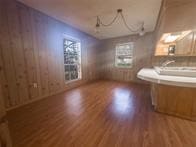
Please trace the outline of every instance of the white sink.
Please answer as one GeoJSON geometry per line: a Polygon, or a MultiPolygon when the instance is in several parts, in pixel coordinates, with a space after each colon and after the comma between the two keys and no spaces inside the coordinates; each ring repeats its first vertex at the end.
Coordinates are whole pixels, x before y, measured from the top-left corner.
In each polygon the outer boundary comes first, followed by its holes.
{"type": "Polygon", "coordinates": [[[196,67],[154,67],[154,68],[157,73],[161,75],[176,76],[192,77],[196,77],[196,67]]]}

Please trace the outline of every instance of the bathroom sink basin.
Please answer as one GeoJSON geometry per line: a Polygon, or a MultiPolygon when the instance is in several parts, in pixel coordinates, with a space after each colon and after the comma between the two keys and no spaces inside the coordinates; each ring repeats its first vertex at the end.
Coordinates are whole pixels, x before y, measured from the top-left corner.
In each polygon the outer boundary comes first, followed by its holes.
{"type": "Polygon", "coordinates": [[[192,77],[196,77],[196,67],[154,67],[155,71],[160,75],[176,76],[192,77]]]}

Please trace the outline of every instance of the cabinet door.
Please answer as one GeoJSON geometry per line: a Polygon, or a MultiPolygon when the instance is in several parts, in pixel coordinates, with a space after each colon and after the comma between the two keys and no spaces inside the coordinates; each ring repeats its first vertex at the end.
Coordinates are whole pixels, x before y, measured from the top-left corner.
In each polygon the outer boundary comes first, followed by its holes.
{"type": "Polygon", "coordinates": [[[6,114],[4,106],[2,93],[1,88],[0,86],[0,147],[12,147],[10,136],[9,132],[8,125],[6,118],[6,114]]]}
{"type": "Polygon", "coordinates": [[[194,33],[192,32],[180,40],[176,43],[176,48],[175,55],[191,55],[192,51],[193,42],[194,38],[194,33]]]}
{"type": "Polygon", "coordinates": [[[194,39],[192,51],[192,55],[195,56],[196,56],[196,30],[194,33],[194,39]]]}

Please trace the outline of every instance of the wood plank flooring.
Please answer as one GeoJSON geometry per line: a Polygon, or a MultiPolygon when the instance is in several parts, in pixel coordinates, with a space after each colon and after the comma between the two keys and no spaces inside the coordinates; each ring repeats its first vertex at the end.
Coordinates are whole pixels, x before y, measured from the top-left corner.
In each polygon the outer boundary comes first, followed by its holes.
{"type": "Polygon", "coordinates": [[[196,122],[193,122],[154,112],[150,100],[150,89],[148,85],[123,83],[110,81],[99,81],[66,92],[58,95],[47,98],[12,111],[8,112],[8,117],[10,125],[11,134],[13,139],[14,147],[143,147],[196,147],[196,122]]]}

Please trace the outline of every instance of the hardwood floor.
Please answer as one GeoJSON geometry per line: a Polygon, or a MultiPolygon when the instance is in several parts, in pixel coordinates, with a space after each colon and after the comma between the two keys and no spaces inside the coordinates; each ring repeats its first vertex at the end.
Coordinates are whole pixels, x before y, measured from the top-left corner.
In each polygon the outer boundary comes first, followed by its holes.
{"type": "Polygon", "coordinates": [[[10,124],[11,134],[13,139],[14,147],[98,147],[139,147],[143,146],[148,147],[196,147],[196,122],[193,122],[154,112],[150,100],[150,91],[149,86],[138,84],[131,84],[108,81],[99,81],[66,92],[58,95],[47,98],[9,112],[8,117],[10,124]]]}

